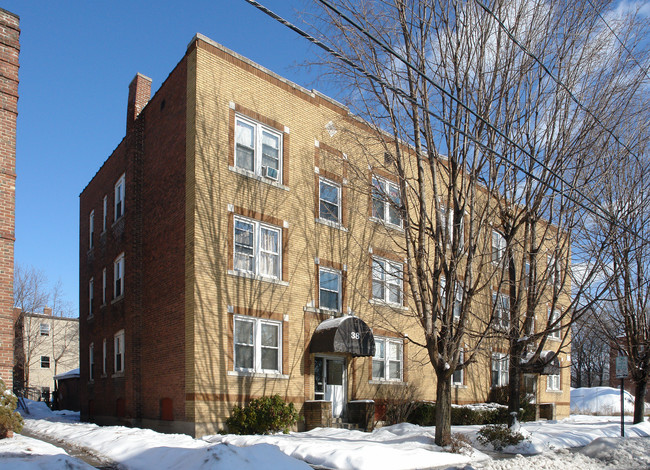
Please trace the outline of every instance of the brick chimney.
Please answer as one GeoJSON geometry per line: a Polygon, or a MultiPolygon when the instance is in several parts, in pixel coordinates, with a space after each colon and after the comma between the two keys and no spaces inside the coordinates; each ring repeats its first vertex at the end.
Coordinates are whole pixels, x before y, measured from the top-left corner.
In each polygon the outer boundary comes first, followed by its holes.
{"type": "Polygon", "coordinates": [[[141,74],[137,73],[129,86],[129,90],[127,110],[126,133],[128,134],[132,131],[133,124],[143,108],[144,108],[150,99],[151,95],[151,89],[152,79],[141,74]]]}
{"type": "Polygon", "coordinates": [[[51,316],[52,314],[52,309],[48,307],[44,307],[43,312],[44,316],[45,315],[51,316]]]}
{"type": "Polygon", "coordinates": [[[0,377],[11,391],[13,387],[14,341],[13,280],[14,272],[15,210],[16,155],[16,125],[17,119],[19,55],[20,47],[19,40],[20,32],[18,16],[0,8],[0,75],[2,83],[0,87],[0,206],[2,210],[0,216],[0,377]]]}

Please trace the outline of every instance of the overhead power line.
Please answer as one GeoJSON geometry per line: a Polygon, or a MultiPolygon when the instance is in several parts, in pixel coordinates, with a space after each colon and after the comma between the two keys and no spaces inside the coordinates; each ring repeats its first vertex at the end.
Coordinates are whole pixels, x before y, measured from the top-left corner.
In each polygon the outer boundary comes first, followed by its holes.
{"type": "MultiPolygon", "coordinates": [[[[371,80],[380,84],[414,105],[427,114],[464,136],[482,149],[496,156],[511,165],[516,169],[554,192],[561,192],[551,185],[512,160],[481,142],[465,131],[424,106],[401,89],[392,85],[355,63],[350,59],[277,14],[255,0],[245,0],[245,1],[317,46],[371,80]]],[[[578,189],[572,184],[564,181],[557,175],[560,180],[583,197],[598,210],[570,196],[565,196],[584,210],[628,232],[631,230],[620,224],[617,220],[597,203],[580,193],[578,189]]],[[[506,136],[504,136],[512,145],[516,145],[525,154],[531,158],[535,159],[530,153],[520,147],[506,136]]],[[[471,110],[461,101],[454,97],[459,104],[476,116],[476,113],[471,110]]],[[[556,177],[555,172],[542,163],[537,163],[556,177]]],[[[484,121],[487,125],[499,132],[491,123],[484,121]]],[[[649,244],[650,242],[637,234],[633,234],[649,244]]],[[[427,76],[426,80],[433,84],[427,76]]]]}

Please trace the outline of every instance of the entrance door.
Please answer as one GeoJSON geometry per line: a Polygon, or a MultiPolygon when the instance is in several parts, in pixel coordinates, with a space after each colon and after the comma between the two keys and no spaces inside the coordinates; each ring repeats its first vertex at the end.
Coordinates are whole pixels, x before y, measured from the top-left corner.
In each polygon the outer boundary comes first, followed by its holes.
{"type": "Polygon", "coordinates": [[[524,391],[529,402],[533,404],[536,403],[537,391],[537,374],[524,374],[524,391]]]}
{"type": "Polygon", "coordinates": [[[335,358],[321,357],[317,356],[315,359],[315,398],[327,400],[332,402],[332,414],[334,418],[339,418],[343,414],[345,403],[345,359],[341,358],[335,358]]]}

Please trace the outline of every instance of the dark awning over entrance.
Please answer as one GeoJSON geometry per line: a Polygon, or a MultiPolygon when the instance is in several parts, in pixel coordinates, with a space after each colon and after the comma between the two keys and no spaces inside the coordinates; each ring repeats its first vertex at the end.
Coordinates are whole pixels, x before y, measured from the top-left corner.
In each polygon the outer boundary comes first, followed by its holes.
{"type": "MultiPolygon", "coordinates": [[[[542,375],[556,375],[560,373],[560,364],[557,355],[551,359],[555,352],[546,350],[541,352],[538,358],[529,365],[526,370],[534,373],[538,373],[542,375]]],[[[532,357],[532,353],[530,356],[532,357]]]]}
{"type": "Polygon", "coordinates": [[[310,352],[315,353],[346,353],[356,357],[363,356],[373,356],[375,353],[375,344],[372,332],[365,322],[359,318],[354,316],[344,316],[323,321],[315,330],[312,337],[310,347],[310,352]]]}

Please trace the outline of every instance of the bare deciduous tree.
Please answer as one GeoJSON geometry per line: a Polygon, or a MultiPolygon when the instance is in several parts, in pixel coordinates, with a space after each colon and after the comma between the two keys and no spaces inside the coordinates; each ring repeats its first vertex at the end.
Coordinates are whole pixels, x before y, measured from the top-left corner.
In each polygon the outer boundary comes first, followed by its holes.
{"type": "MultiPolygon", "coordinates": [[[[535,0],[492,2],[359,1],[332,1],[338,12],[318,1],[321,13],[313,22],[314,30],[350,62],[324,58],[331,79],[350,90],[350,107],[374,126],[391,157],[383,166],[399,179],[399,197],[389,198],[403,219],[403,237],[398,241],[408,260],[408,283],[414,315],[422,328],[425,347],[437,379],[436,444],[445,444],[450,438],[451,379],[453,372],[474,362],[488,340],[506,342],[510,357],[510,407],[514,418],[519,410],[520,376],[550,363],[569,342],[569,322],[583,305],[577,300],[599,271],[597,258],[585,263],[581,277],[572,279],[569,260],[584,253],[571,247],[586,209],[580,184],[597,176],[595,162],[604,162],[603,143],[612,139],[612,131],[632,110],[630,103],[639,89],[642,75],[607,31],[591,2],[554,3],[535,0]],[[496,244],[500,254],[493,260],[493,227],[503,241],[496,244]],[[496,296],[493,303],[493,292],[505,292],[508,306],[496,296]],[[550,348],[549,338],[559,336],[557,344],[550,348]],[[363,29],[340,17],[340,11],[363,29]],[[389,52],[388,48],[401,54],[403,61],[389,52]]],[[[619,32],[630,43],[636,39],[633,20],[620,23],[619,32]]]]}

